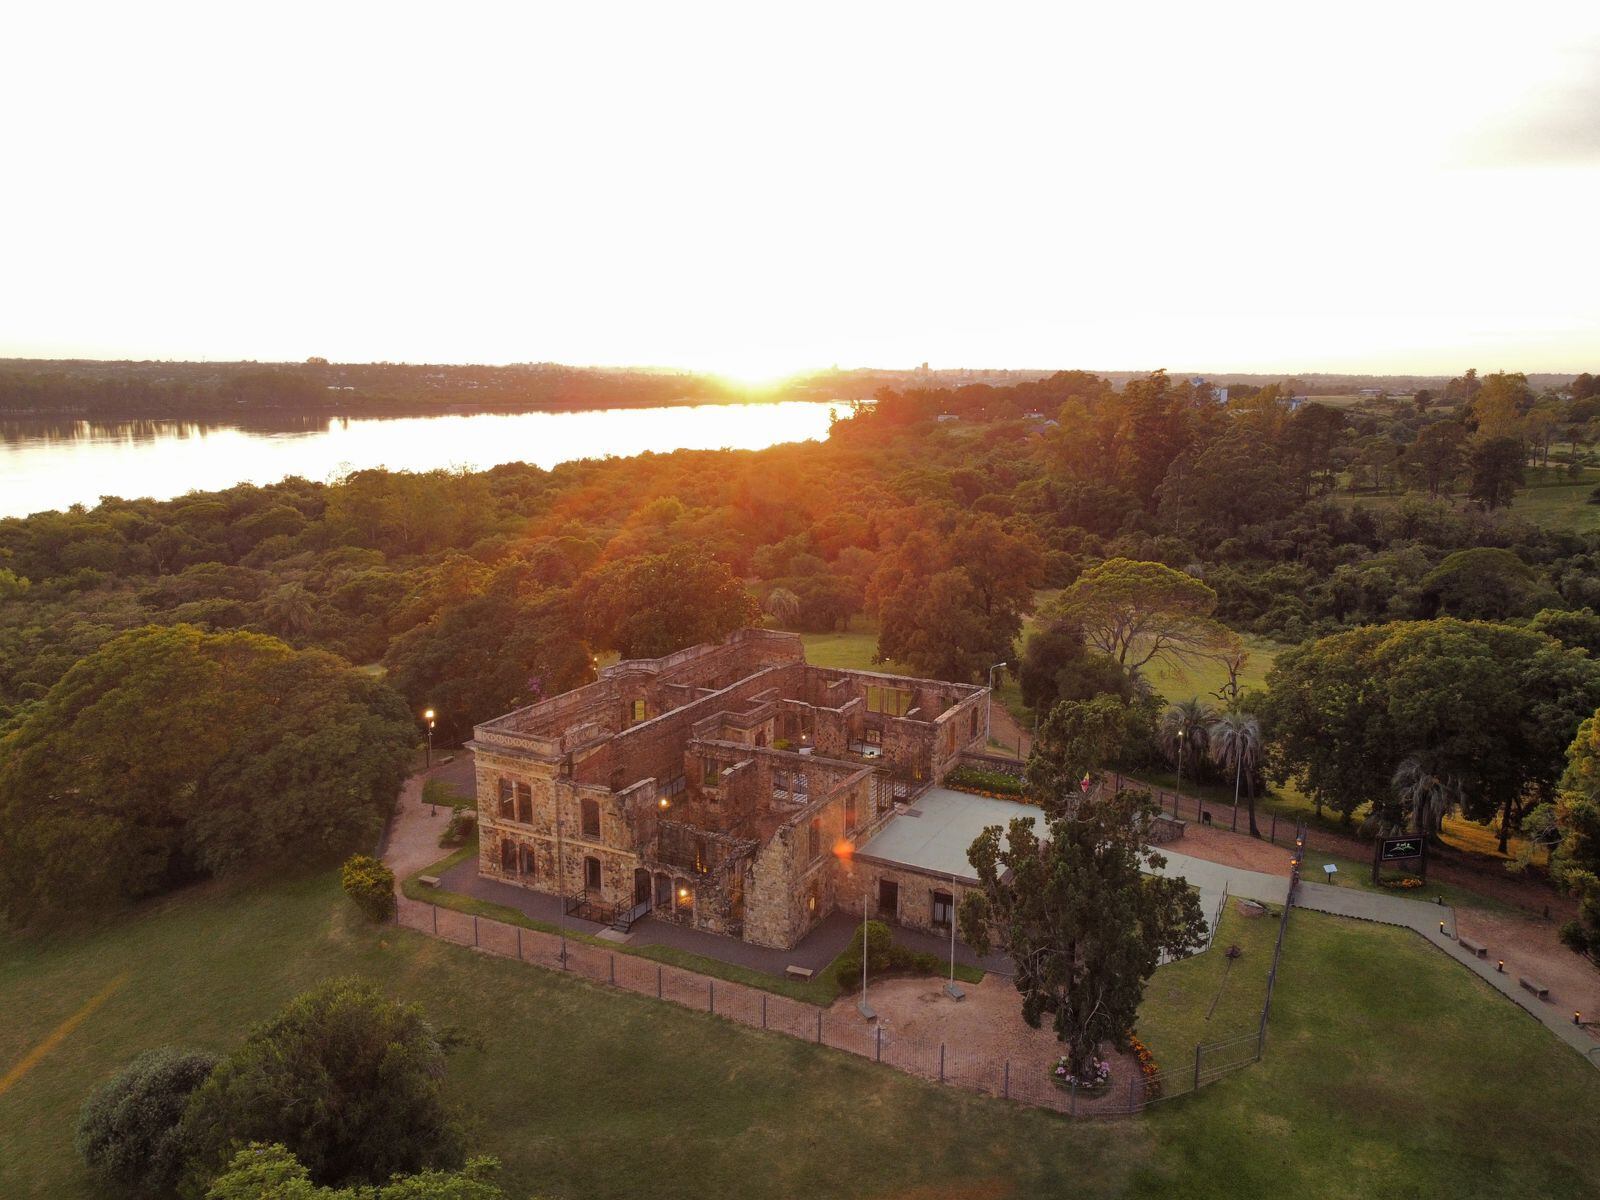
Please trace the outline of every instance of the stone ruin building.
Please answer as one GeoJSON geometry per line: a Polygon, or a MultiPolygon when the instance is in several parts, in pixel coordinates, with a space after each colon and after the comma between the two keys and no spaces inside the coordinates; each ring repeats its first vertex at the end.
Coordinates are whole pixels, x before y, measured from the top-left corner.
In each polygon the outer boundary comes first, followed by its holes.
{"type": "Polygon", "coordinates": [[[772,948],[791,948],[835,908],[860,913],[875,882],[880,916],[924,928],[948,928],[957,890],[950,874],[929,875],[929,895],[914,904],[900,900],[901,880],[919,875],[916,862],[873,861],[871,842],[986,736],[990,694],[984,687],[806,664],[801,639],[791,634],[745,628],[718,645],[698,645],[659,659],[622,661],[601,670],[597,682],[479,725],[474,734],[482,875],[563,897],[566,911],[625,930],[641,918],[663,919],[772,948]]]}

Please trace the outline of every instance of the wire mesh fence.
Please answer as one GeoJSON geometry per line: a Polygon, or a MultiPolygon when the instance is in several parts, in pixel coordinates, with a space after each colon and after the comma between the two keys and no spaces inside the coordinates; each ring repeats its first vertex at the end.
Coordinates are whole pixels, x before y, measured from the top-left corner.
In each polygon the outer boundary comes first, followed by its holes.
{"type": "Polygon", "coordinates": [[[633,952],[618,952],[593,943],[500,921],[401,896],[397,916],[398,924],[481,952],[509,958],[714,1015],[748,1026],[823,1045],[938,1083],[1084,1118],[1135,1114],[1156,1103],[1183,1096],[1262,1059],[1271,1000],[1298,877],[1298,854],[1288,903],[1283,910],[1258,1029],[1195,1047],[1193,1063],[1168,1063],[1159,1070],[1129,1055],[1107,1085],[1083,1089],[1060,1079],[1055,1056],[1002,1057],[978,1047],[903,1035],[859,1014],[853,1006],[828,1009],[755,987],[710,977],[633,952]]]}

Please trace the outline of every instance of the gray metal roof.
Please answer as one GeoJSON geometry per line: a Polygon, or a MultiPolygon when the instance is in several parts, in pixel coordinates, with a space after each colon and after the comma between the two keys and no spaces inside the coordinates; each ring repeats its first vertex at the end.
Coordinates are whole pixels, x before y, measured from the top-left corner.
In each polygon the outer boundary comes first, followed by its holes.
{"type": "Polygon", "coordinates": [[[1042,838],[1047,830],[1043,811],[1036,806],[934,787],[923,793],[909,812],[897,814],[856,852],[860,857],[946,877],[953,875],[968,881],[977,879],[967,856],[968,848],[987,825],[998,825],[1005,829],[1017,817],[1033,817],[1036,831],[1042,838]]]}

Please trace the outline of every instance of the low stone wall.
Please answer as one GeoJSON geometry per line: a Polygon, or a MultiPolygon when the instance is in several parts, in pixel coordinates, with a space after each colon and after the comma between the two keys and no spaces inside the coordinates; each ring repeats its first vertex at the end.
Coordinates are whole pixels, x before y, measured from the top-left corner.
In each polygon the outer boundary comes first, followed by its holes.
{"type": "Polygon", "coordinates": [[[979,752],[967,751],[959,756],[958,765],[1005,774],[1019,780],[1023,778],[1025,767],[1025,761],[1016,759],[996,756],[979,752]]]}

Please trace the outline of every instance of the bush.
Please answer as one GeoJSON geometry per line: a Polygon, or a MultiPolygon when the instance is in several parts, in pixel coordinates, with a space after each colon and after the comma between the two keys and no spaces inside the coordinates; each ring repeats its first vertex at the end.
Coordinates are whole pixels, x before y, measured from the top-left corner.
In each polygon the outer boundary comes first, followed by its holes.
{"type": "Polygon", "coordinates": [[[438,845],[442,848],[454,848],[464,845],[474,832],[476,821],[476,811],[457,804],[446,827],[438,840],[438,845]]]}
{"type": "Polygon", "coordinates": [[[944,779],[944,785],[953,789],[1004,797],[1021,796],[1025,793],[1023,781],[1003,772],[961,765],[949,772],[944,779]]]}
{"type": "Polygon", "coordinates": [[[178,1182],[184,1164],[186,1143],[181,1134],[181,1122],[190,1097],[212,1073],[216,1060],[210,1054],[167,1047],[148,1051],[135,1058],[122,1072],[90,1093],[80,1111],[75,1147],[106,1192],[136,1200],[169,1194],[178,1182]]]}
{"type": "Polygon", "coordinates": [[[368,917],[375,921],[384,921],[394,916],[397,905],[394,891],[395,877],[390,869],[371,856],[356,854],[346,861],[341,870],[341,881],[345,892],[368,917]]]}
{"type": "MultiPolygon", "coordinates": [[[[237,1151],[226,1172],[216,1178],[206,1193],[206,1200],[337,1200],[355,1200],[355,1192],[315,1187],[305,1167],[281,1144],[253,1143],[237,1151]]],[[[414,1175],[400,1175],[373,1191],[363,1189],[359,1194],[362,1200],[505,1200],[505,1193],[491,1180],[499,1165],[493,1158],[474,1158],[459,1172],[429,1171],[414,1175]]]]}
{"type": "Polygon", "coordinates": [[[182,1127],[192,1149],[184,1185],[188,1195],[203,1195],[208,1183],[228,1168],[238,1147],[252,1142],[282,1143],[318,1184],[383,1183],[396,1174],[462,1166],[465,1142],[459,1120],[444,1100],[445,1048],[418,1006],[387,1001],[374,987],[355,980],[335,980],[293,999],[280,1014],[253,1030],[243,1045],[221,1062],[191,1098],[182,1127]]]}
{"type": "MultiPolygon", "coordinates": [[[[893,972],[913,974],[936,974],[945,970],[945,964],[938,956],[925,952],[914,951],[893,941],[890,929],[883,922],[868,921],[866,925],[868,950],[868,975],[879,975],[893,972]]],[[[842,983],[847,983],[852,977],[859,978],[862,967],[863,930],[858,926],[851,941],[835,962],[835,976],[842,983]]]]}

